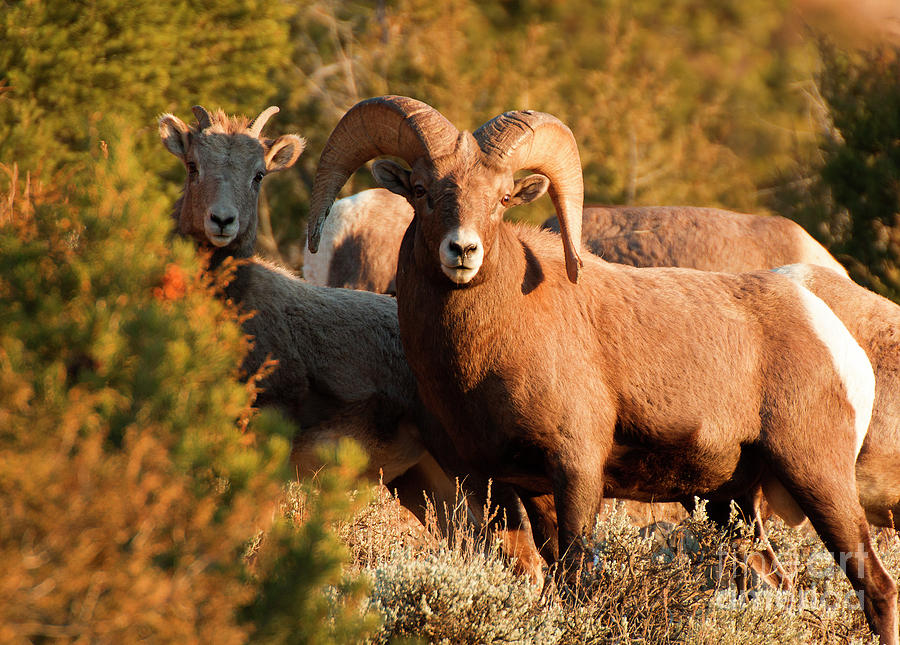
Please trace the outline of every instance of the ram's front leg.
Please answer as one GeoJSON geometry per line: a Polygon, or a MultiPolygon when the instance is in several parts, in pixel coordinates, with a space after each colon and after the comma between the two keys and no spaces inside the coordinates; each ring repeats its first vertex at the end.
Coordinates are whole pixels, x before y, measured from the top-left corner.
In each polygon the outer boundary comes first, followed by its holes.
{"type": "Polygon", "coordinates": [[[586,554],[583,537],[592,530],[603,500],[603,476],[605,451],[594,445],[582,445],[563,451],[557,455],[551,471],[557,518],[560,555],[560,574],[571,582],[577,579],[578,571],[584,566],[586,554]]]}

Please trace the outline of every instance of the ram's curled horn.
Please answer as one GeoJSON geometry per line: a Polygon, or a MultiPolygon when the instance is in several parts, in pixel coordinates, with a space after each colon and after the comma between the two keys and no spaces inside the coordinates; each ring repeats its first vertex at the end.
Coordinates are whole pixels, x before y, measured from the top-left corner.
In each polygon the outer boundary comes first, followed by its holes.
{"type": "Polygon", "coordinates": [[[251,122],[248,127],[248,134],[254,137],[258,138],[267,122],[271,117],[279,112],[280,108],[276,106],[269,106],[254,119],[251,122]]]}
{"type": "Polygon", "coordinates": [[[316,253],[326,217],[335,198],[352,173],[369,160],[384,155],[398,156],[411,165],[415,160],[424,156],[438,156],[453,149],[459,133],[455,126],[432,107],[418,100],[401,96],[382,96],[361,101],[351,108],[340,120],[323,148],[313,185],[308,226],[308,244],[311,251],[316,253]]]}
{"type": "Polygon", "coordinates": [[[571,282],[577,283],[583,262],[580,256],[583,201],[583,179],[580,157],[574,136],[569,128],[553,115],[533,111],[514,111],[499,115],[479,128],[474,135],[483,152],[495,163],[504,164],[512,173],[525,168],[547,176],[550,181],[549,193],[556,209],[564,245],[567,276],[571,282]]]}
{"type": "Polygon", "coordinates": [[[206,109],[200,105],[196,105],[191,108],[193,113],[197,119],[200,131],[207,129],[211,124],[211,119],[210,115],[206,109]]]}

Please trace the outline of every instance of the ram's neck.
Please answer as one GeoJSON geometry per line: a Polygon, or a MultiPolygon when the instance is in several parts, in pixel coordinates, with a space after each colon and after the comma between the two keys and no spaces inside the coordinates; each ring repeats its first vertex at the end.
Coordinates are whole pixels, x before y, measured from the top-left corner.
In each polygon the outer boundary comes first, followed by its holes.
{"type": "Polygon", "coordinates": [[[457,383],[463,392],[475,387],[485,378],[501,344],[500,339],[508,334],[525,285],[529,282],[525,252],[511,227],[503,226],[496,242],[487,256],[481,270],[484,272],[473,285],[461,287],[455,286],[432,266],[414,261],[413,242],[414,233],[408,233],[401,248],[397,284],[399,321],[404,347],[413,370],[421,378],[435,379],[445,383],[457,383]]]}

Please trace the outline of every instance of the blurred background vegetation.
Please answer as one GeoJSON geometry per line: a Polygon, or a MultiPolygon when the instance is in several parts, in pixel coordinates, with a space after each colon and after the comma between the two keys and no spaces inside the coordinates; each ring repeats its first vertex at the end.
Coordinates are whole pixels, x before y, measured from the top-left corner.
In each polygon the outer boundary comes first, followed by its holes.
{"type": "MultiPolygon", "coordinates": [[[[182,180],[181,168],[159,153],[154,116],[169,110],[186,119],[193,103],[254,115],[271,103],[283,108],[270,130],[300,132],[310,143],[297,169],[267,182],[261,226],[261,250],[298,268],[312,177],[320,148],[341,114],[360,99],[387,93],[411,95],[434,105],[460,127],[471,129],[507,109],[535,109],[552,113],[570,125],[580,143],[588,202],[704,205],[793,216],[846,260],[857,278],[887,295],[900,296],[895,228],[900,122],[897,51],[900,11],[891,0],[865,0],[849,5],[832,0],[597,0],[447,0],[316,1],[248,0],[198,1],[156,0],[67,2],[5,2],[0,39],[0,161],[46,177],[65,170],[99,138],[108,139],[111,117],[123,119],[135,132],[135,153],[155,181],[153,189],[173,200],[182,180]]],[[[548,199],[512,212],[511,216],[539,222],[552,210],[548,199]]],[[[361,172],[346,192],[371,186],[371,179],[361,172]]]]}
{"type": "MultiPolygon", "coordinates": [[[[354,608],[366,584],[341,578],[343,551],[329,527],[337,510],[350,511],[344,491],[357,485],[358,456],[344,455],[308,506],[302,532],[273,524],[291,428],[278,416],[252,413],[253,394],[236,372],[246,345],[230,311],[218,303],[190,244],[168,241],[168,215],[184,173],[159,144],[155,117],[168,110],[187,120],[193,104],[254,116],[271,103],[283,108],[268,130],[299,133],[310,141],[297,169],[266,180],[261,208],[261,251],[297,268],[300,263],[311,180],[322,144],[344,111],[362,98],[389,93],[411,95],[432,104],[461,128],[472,129],[506,109],[534,109],[552,113],[571,126],[580,144],[588,202],[703,205],[792,216],[829,247],[862,284],[900,301],[900,14],[894,0],[666,0],[403,0],[290,2],[285,0],[4,0],[0,17],[0,504],[0,641],[21,643],[50,639],[124,642],[147,636],[162,642],[238,642],[249,637],[272,642],[349,642],[374,624],[354,608]]],[[[548,199],[510,214],[537,223],[553,210],[548,199]]],[[[360,172],[345,191],[353,192],[372,185],[360,172]]]]}

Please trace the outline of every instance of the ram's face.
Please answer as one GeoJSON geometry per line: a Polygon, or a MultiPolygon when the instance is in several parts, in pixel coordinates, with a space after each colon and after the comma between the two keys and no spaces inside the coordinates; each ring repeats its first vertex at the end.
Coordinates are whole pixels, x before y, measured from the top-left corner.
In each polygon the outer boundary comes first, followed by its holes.
{"type": "Polygon", "coordinates": [[[424,246],[416,254],[434,263],[448,280],[459,286],[478,284],[486,258],[490,258],[497,243],[499,226],[508,207],[534,200],[546,191],[549,181],[541,175],[533,175],[517,181],[508,169],[490,165],[470,134],[462,133],[460,144],[454,154],[431,160],[420,159],[408,171],[392,162],[377,162],[373,170],[383,186],[405,196],[415,210],[419,234],[415,243],[424,246]]]}
{"type": "Polygon", "coordinates": [[[413,172],[410,178],[412,203],[422,229],[422,239],[428,246],[428,256],[433,259],[447,278],[458,286],[471,283],[479,273],[487,251],[494,246],[498,226],[506,206],[501,202],[511,189],[512,178],[487,169],[476,159],[463,161],[447,171],[439,168],[434,174],[413,172]]]}

